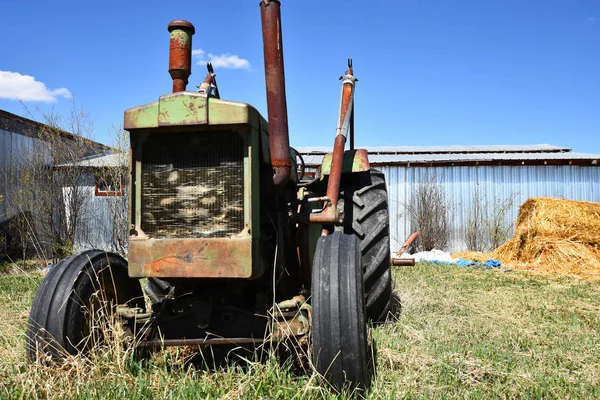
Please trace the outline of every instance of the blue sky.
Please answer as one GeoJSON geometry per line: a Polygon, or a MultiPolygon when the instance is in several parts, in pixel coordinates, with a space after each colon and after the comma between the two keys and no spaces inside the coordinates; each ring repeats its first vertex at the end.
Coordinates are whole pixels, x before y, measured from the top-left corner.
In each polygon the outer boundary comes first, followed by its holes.
{"type": "MultiPolygon", "coordinates": [[[[600,0],[480,0],[320,1],[282,0],[283,27],[291,145],[333,146],[340,87],[338,79],[345,69],[347,56],[352,56],[358,81],[356,95],[356,145],[534,144],[547,143],[570,147],[581,152],[600,153],[600,0]]],[[[169,92],[167,24],[173,19],[187,19],[197,26],[192,48],[204,51],[204,59],[213,58],[222,98],[252,103],[266,117],[259,0],[193,1],[176,3],[161,1],[52,1],[0,0],[0,109],[24,115],[24,108],[15,98],[21,96],[28,108],[68,114],[73,100],[95,120],[95,139],[110,144],[109,126],[122,123],[123,110],[157,100],[158,96],[169,92]]],[[[205,76],[205,66],[195,64],[188,88],[194,88],[205,76]]]]}

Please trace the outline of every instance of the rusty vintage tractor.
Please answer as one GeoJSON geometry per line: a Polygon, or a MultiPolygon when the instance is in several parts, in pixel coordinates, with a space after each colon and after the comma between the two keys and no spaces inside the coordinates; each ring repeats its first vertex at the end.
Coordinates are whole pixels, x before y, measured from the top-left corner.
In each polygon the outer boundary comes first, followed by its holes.
{"type": "Polygon", "coordinates": [[[45,353],[51,360],[84,351],[93,343],[93,321],[101,300],[106,301],[128,331],[137,336],[137,345],[155,348],[180,345],[208,346],[227,345],[254,346],[283,343],[301,347],[319,373],[337,388],[349,385],[369,387],[372,377],[373,357],[367,333],[369,321],[383,322],[390,310],[392,296],[387,192],[383,174],[370,168],[366,150],[353,148],[353,101],[356,80],[350,59],[343,78],[338,122],[333,152],[325,157],[318,178],[305,179],[303,160],[289,143],[279,0],[263,0],[260,4],[262,22],[268,115],[268,122],[249,104],[221,99],[212,67],[198,91],[186,91],[191,65],[193,24],[178,19],[167,26],[170,33],[169,71],[173,81],[173,92],[159,97],[158,101],[125,111],[124,126],[130,133],[130,236],[127,260],[119,255],[98,250],[85,251],[59,262],[43,280],[32,307],[28,327],[28,351],[31,359],[45,353]],[[350,150],[344,151],[346,138],[350,136],[350,150]]]}

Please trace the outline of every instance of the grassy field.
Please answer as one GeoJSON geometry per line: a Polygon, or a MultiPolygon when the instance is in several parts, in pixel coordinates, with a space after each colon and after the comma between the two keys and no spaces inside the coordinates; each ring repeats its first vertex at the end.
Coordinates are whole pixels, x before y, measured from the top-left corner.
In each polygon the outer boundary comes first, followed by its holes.
{"type": "MultiPolygon", "coordinates": [[[[401,299],[402,308],[393,321],[374,330],[378,354],[378,374],[368,398],[386,399],[395,398],[600,398],[600,283],[559,277],[547,277],[519,272],[486,271],[421,263],[414,267],[403,267],[394,271],[396,291],[401,299]]],[[[347,394],[338,395],[321,386],[316,376],[295,376],[290,366],[280,367],[277,362],[253,363],[247,368],[233,367],[216,372],[189,366],[183,354],[173,351],[155,355],[149,364],[141,365],[119,351],[109,351],[95,356],[92,362],[74,358],[61,367],[50,368],[28,364],[25,359],[24,334],[30,304],[42,277],[34,273],[0,274],[0,398],[58,398],[81,399],[166,398],[295,399],[347,398],[347,394]]]]}

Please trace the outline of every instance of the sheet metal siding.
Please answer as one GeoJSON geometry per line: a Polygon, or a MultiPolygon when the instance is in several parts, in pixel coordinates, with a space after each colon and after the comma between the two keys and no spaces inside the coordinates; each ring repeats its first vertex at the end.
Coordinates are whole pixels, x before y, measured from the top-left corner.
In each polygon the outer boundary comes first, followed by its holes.
{"type": "MultiPolygon", "coordinates": [[[[82,207],[81,218],[76,234],[75,243],[75,247],[77,251],[81,251],[89,249],[96,249],[119,252],[123,249],[118,248],[113,240],[113,235],[117,234],[117,230],[127,231],[128,194],[126,193],[122,196],[95,196],[95,176],[91,173],[85,175],[79,189],[83,191],[85,202],[82,207]],[[117,221],[123,224],[121,226],[116,226],[117,221]]],[[[70,188],[63,188],[63,194],[66,198],[70,188]]]]}
{"type": "MultiPolygon", "coordinates": [[[[9,170],[10,166],[15,166],[18,162],[22,161],[24,157],[30,157],[33,150],[45,152],[42,156],[46,158],[48,163],[50,163],[49,146],[48,144],[40,140],[3,130],[0,130],[0,196],[0,223],[4,222],[15,215],[16,210],[12,209],[10,205],[11,178],[12,174],[9,170]]],[[[13,179],[19,179],[16,175],[13,179]]]]}
{"type": "Polygon", "coordinates": [[[392,251],[396,251],[414,230],[410,225],[407,208],[411,194],[428,173],[433,174],[439,179],[452,205],[451,236],[451,251],[467,250],[465,231],[470,211],[473,206],[473,198],[477,186],[484,205],[488,204],[487,212],[492,211],[494,198],[502,200],[513,196],[515,200],[508,214],[508,219],[513,228],[517,218],[519,206],[530,197],[558,197],[576,200],[600,202],[600,167],[562,166],[489,166],[419,167],[389,166],[379,168],[387,177],[390,211],[391,245],[392,251]]]}
{"type": "MultiPolygon", "coordinates": [[[[407,163],[411,164],[424,163],[448,163],[452,162],[456,163],[465,162],[500,162],[504,161],[508,162],[531,161],[560,161],[566,164],[571,160],[586,161],[591,165],[597,165],[600,160],[600,155],[596,154],[565,152],[558,153],[473,153],[469,154],[465,153],[456,154],[452,153],[444,154],[375,154],[369,153],[369,161],[373,164],[382,164],[407,163]]],[[[310,155],[303,155],[306,165],[312,167],[317,167],[321,165],[324,155],[308,154],[310,155]]]]}

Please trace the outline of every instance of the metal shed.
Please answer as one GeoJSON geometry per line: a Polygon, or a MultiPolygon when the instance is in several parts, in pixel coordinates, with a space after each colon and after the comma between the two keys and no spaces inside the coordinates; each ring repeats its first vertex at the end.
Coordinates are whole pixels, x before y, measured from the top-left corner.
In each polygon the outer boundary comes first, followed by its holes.
{"type": "MultiPolygon", "coordinates": [[[[128,154],[120,153],[111,153],[94,155],[74,163],[66,163],[53,166],[56,173],[78,167],[82,171],[78,190],[84,195],[86,200],[82,205],[79,224],[76,234],[74,246],[77,252],[89,249],[98,249],[118,252],[124,254],[127,247],[128,231],[128,194],[127,190],[128,166],[129,159],[128,154]],[[108,183],[108,187],[104,185],[101,178],[107,175],[102,173],[103,170],[110,170],[109,176],[114,180],[108,183]]],[[[68,187],[63,187],[63,197],[68,198],[72,189],[68,187]]]]}
{"type": "Polygon", "coordinates": [[[52,145],[59,143],[70,148],[77,144],[82,150],[82,156],[102,154],[110,149],[106,146],[88,139],[82,138],[65,131],[4,111],[0,109],[0,238],[6,252],[7,242],[7,233],[9,221],[16,216],[26,214],[33,216],[33,229],[36,233],[39,247],[49,245],[49,239],[43,236],[39,229],[41,220],[47,221],[47,216],[29,202],[24,202],[17,195],[22,189],[21,177],[24,166],[31,165],[31,160],[35,159],[43,168],[49,168],[57,161],[53,158],[52,145]]]}
{"type": "MultiPolygon", "coordinates": [[[[454,251],[467,250],[466,229],[468,219],[473,206],[475,192],[489,208],[498,200],[510,198],[514,200],[507,215],[509,223],[514,227],[520,204],[532,197],[553,197],[600,202],[600,154],[575,153],[569,148],[545,144],[533,145],[449,146],[401,146],[367,147],[371,166],[380,170],[386,175],[390,207],[391,241],[392,251],[398,250],[402,244],[415,229],[409,221],[407,208],[412,194],[425,177],[433,175],[438,179],[452,207],[450,248],[443,250],[454,251]]],[[[316,147],[297,147],[303,157],[307,168],[318,174],[322,159],[329,149],[316,147]]]]}

